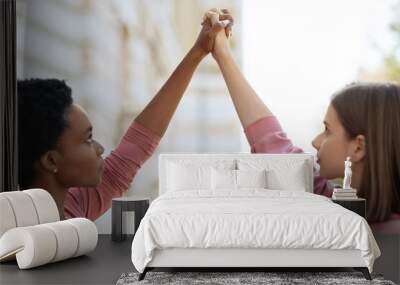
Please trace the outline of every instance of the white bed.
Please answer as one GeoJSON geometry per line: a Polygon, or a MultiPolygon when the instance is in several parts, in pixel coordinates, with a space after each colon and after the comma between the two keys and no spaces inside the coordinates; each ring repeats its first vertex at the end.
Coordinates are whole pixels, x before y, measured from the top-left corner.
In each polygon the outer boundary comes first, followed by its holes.
{"type": "Polygon", "coordinates": [[[380,256],[380,252],[367,222],[360,216],[332,202],[328,198],[313,194],[313,156],[308,154],[277,155],[273,154],[161,154],[159,160],[159,197],[154,200],[137,230],[132,245],[132,261],[137,270],[142,273],[141,280],[147,270],[157,267],[323,267],[349,267],[360,268],[368,279],[375,259],[380,256]]]}

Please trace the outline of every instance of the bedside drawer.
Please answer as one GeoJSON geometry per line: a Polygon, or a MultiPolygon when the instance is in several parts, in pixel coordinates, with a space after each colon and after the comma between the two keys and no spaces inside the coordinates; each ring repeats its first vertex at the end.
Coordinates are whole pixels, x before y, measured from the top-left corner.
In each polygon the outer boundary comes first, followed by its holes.
{"type": "Polygon", "coordinates": [[[366,200],[362,198],[356,198],[358,199],[348,200],[339,200],[331,199],[332,201],[333,202],[340,205],[345,208],[354,212],[358,214],[364,218],[366,218],[366,200]]]}

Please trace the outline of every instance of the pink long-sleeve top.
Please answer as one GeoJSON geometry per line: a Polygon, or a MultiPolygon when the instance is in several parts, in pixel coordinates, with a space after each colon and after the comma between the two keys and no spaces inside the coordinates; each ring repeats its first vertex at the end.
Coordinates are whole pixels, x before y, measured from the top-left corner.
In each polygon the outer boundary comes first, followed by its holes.
{"type": "MultiPolygon", "coordinates": [[[[245,133],[251,148],[251,153],[302,153],[303,150],[293,145],[291,141],[283,130],[275,116],[267,116],[254,122],[245,128],[245,133]]],[[[380,223],[372,223],[370,225],[374,232],[389,234],[400,234],[400,213],[392,213],[387,221],[380,223]]],[[[333,185],[327,180],[319,176],[319,172],[314,171],[314,193],[331,197],[333,192],[333,185]]]]}
{"type": "Polygon", "coordinates": [[[160,137],[148,129],[138,123],[133,122],[126,132],[117,148],[110,153],[104,160],[104,169],[101,183],[96,187],[74,187],[69,189],[64,202],[64,212],[65,218],[85,217],[91,220],[95,220],[99,217],[111,207],[112,198],[119,197],[125,192],[128,191],[132,181],[137,172],[146,160],[152,155],[160,140],[160,137]]]}

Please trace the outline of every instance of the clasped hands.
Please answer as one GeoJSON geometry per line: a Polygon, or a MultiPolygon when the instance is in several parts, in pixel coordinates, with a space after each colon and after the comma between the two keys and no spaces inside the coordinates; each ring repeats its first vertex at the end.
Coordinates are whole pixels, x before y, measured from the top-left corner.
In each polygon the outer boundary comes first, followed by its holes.
{"type": "Polygon", "coordinates": [[[215,8],[211,9],[204,14],[202,24],[201,22],[202,28],[198,37],[193,47],[201,52],[202,56],[206,56],[210,51],[216,60],[220,56],[224,55],[230,51],[228,39],[232,34],[232,27],[234,22],[233,18],[227,9],[222,9],[220,10],[215,8]]]}

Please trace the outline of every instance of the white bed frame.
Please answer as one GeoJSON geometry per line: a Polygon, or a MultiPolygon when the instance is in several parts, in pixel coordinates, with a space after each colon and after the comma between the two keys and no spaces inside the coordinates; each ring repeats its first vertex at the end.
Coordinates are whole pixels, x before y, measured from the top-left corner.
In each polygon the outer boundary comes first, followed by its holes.
{"type": "MultiPolygon", "coordinates": [[[[155,268],[171,268],[204,267],[209,268],[226,267],[237,268],[240,272],[245,268],[266,268],[311,267],[325,268],[334,267],[353,267],[354,269],[362,271],[366,279],[371,280],[369,272],[359,250],[298,249],[256,249],[242,248],[244,249],[233,248],[215,249],[171,248],[169,249],[159,249],[154,252],[152,261],[148,264],[143,273],[139,276],[139,280],[142,280],[147,272],[155,268]]],[[[307,192],[313,192],[313,171],[314,159],[311,154],[247,154],[238,153],[198,154],[177,153],[173,154],[161,154],[159,158],[159,195],[167,191],[166,186],[167,172],[167,162],[177,160],[211,160],[248,158],[273,160],[278,159],[304,160],[307,166],[307,176],[305,188],[307,192]]]]}

